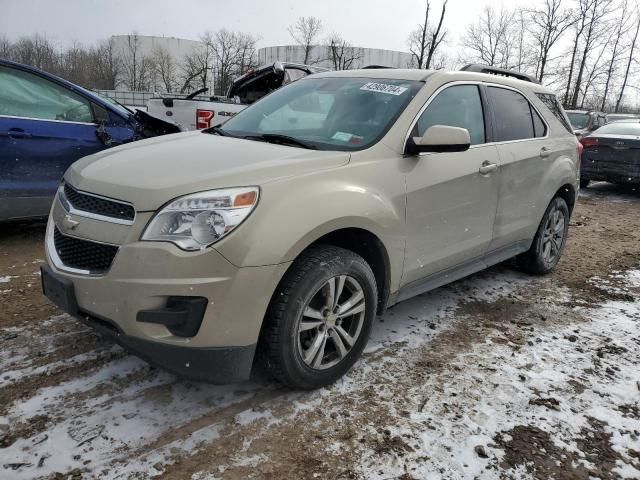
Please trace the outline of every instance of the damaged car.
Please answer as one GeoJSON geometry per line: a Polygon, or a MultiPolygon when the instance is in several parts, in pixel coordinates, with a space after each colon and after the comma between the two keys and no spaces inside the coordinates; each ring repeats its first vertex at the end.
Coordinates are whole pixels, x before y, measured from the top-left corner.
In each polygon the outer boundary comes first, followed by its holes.
{"type": "Polygon", "coordinates": [[[5,60],[0,60],[0,221],[28,219],[48,216],[54,195],[64,172],[78,159],[108,148],[145,138],[179,132],[180,128],[173,124],[160,120],[140,111],[134,112],[125,107],[109,101],[86,89],[36,68],[5,60]]]}
{"type": "Polygon", "coordinates": [[[225,96],[198,97],[198,95],[208,92],[208,88],[203,88],[184,98],[176,97],[160,97],[150,99],[147,106],[149,114],[161,119],[165,119],[180,126],[182,130],[198,130],[221,124],[240,111],[271,92],[288,84],[312,74],[327,71],[325,68],[285,62],[277,62],[254,69],[248,72],[234,81],[225,96]]]}

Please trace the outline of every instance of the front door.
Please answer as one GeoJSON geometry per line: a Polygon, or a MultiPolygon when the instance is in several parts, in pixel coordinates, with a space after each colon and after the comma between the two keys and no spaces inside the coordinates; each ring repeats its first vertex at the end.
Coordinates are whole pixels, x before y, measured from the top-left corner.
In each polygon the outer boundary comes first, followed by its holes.
{"type": "Polygon", "coordinates": [[[407,238],[403,285],[418,283],[423,279],[476,260],[480,263],[491,241],[498,199],[498,154],[495,146],[486,144],[485,111],[478,86],[474,84],[456,84],[442,90],[431,99],[410,135],[422,136],[431,125],[443,125],[467,128],[471,139],[471,148],[465,152],[445,153],[430,153],[404,159],[407,163],[407,204],[406,208],[407,238]]]}
{"type": "Polygon", "coordinates": [[[76,160],[106,147],[97,137],[91,105],[89,100],[48,79],[27,71],[7,66],[0,66],[0,195],[3,211],[0,215],[2,219],[44,215],[48,212],[48,205],[65,171],[76,160]]]}

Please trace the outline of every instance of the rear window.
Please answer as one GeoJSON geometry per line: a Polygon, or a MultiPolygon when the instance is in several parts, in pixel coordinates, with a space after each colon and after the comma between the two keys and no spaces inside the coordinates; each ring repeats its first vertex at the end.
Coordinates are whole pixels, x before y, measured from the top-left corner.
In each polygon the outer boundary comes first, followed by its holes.
{"type": "Polygon", "coordinates": [[[570,123],[569,123],[562,107],[554,94],[550,94],[536,93],[537,96],[553,114],[560,122],[569,133],[573,133],[570,123]]]}
{"type": "Polygon", "coordinates": [[[574,129],[582,129],[587,128],[589,121],[589,114],[585,113],[575,112],[567,112],[567,115],[574,129]]]}
{"type": "Polygon", "coordinates": [[[640,122],[613,122],[600,127],[594,135],[608,134],[613,135],[627,135],[640,136],[640,122]]]}

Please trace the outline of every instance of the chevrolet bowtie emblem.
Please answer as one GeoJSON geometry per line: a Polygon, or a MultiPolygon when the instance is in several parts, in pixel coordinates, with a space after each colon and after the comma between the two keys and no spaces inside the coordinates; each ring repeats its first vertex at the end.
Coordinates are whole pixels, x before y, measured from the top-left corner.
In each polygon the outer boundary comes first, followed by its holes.
{"type": "Polygon", "coordinates": [[[79,224],[79,222],[72,219],[69,215],[65,215],[65,216],[62,223],[63,223],[64,227],[69,230],[75,230],[79,224]]]}

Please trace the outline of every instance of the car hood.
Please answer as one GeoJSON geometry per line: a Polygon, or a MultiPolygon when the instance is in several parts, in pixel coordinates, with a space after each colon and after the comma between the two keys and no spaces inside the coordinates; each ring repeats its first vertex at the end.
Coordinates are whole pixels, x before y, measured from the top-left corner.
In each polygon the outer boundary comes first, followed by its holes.
{"type": "Polygon", "coordinates": [[[349,162],[350,155],[344,152],[328,151],[319,151],[202,133],[198,131],[164,136],[140,141],[106,150],[83,158],[72,165],[65,175],[65,180],[80,190],[130,202],[134,205],[137,211],[154,211],[173,198],[204,190],[240,186],[259,185],[282,178],[307,174],[315,171],[339,167],[349,162]]]}

